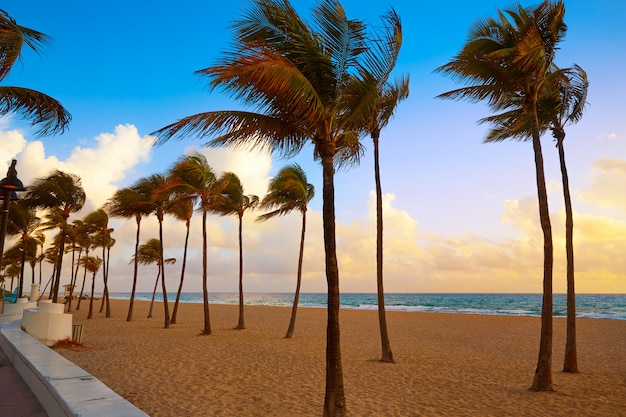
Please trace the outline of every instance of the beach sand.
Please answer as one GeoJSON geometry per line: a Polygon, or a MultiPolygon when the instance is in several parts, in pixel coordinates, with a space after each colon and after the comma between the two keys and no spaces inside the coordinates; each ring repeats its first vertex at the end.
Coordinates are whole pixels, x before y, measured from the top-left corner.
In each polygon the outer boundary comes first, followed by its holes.
{"type": "MultiPolygon", "coordinates": [[[[387,312],[390,340],[396,364],[380,363],[380,338],[376,311],[342,310],[340,314],[342,359],[348,416],[626,416],[626,321],[593,319],[578,319],[578,340],[579,374],[562,373],[565,327],[565,319],[555,319],[553,365],[554,392],[534,392],[530,390],[537,359],[541,319],[534,317],[490,316],[437,313],[387,312]]],[[[178,324],[163,329],[163,303],[154,304],[154,318],[146,319],[149,302],[135,302],[134,321],[126,322],[128,301],[112,300],[112,318],[105,318],[103,313],[96,313],[93,319],[87,320],[88,300],[74,316],[74,324],[84,325],[84,347],[57,351],[99,379],[152,417],[219,416],[321,416],[324,398],[326,309],[299,309],[294,339],[283,339],[290,318],[290,307],[245,306],[246,330],[234,330],[238,317],[237,306],[210,305],[212,336],[199,336],[203,327],[202,304],[181,304],[178,314],[178,324]]]]}

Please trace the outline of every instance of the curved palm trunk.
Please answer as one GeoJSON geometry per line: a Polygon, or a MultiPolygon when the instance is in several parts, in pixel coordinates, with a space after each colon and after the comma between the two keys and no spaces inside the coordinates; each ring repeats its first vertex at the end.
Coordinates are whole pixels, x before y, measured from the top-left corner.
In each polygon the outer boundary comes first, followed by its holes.
{"type": "Polygon", "coordinates": [[[167,295],[165,279],[165,269],[163,240],[162,219],[159,219],[159,233],[161,248],[160,254],[161,264],[160,266],[161,270],[161,277],[162,289],[164,308],[164,328],[169,328],[170,324],[169,308],[167,299],[167,295]]]}
{"type": "Polygon", "coordinates": [[[376,251],[377,273],[377,284],[378,312],[382,352],[381,361],[388,363],[395,363],[392,352],[388,335],[385,307],[385,301],[383,281],[383,214],[382,189],[380,176],[379,155],[379,139],[378,132],[372,135],[374,150],[374,157],[376,197],[376,216],[377,236],[376,251]]]}
{"type": "Polygon", "coordinates": [[[81,289],[80,294],[78,298],[76,309],[76,311],[80,310],[80,307],[84,291],[87,270],[85,266],[84,272],[81,289]]]}
{"type": "Polygon", "coordinates": [[[103,259],[102,263],[104,288],[103,293],[103,298],[101,303],[99,312],[102,313],[102,312],[106,303],[106,310],[105,317],[110,318],[111,316],[109,297],[108,284],[108,258],[106,255],[106,246],[103,241],[102,249],[103,259]]]}
{"type": "Polygon", "coordinates": [[[552,373],[551,369],[552,355],[552,345],[553,325],[552,321],[553,311],[553,284],[552,280],[553,258],[553,248],[551,226],[549,215],[548,202],[543,164],[543,159],[537,118],[536,107],[533,106],[531,116],[532,120],[533,144],[537,182],[539,210],[540,221],[544,239],[544,260],[543,291],[540,346],[537,365],[531,390],[540,391],[552,391],[552,373]]]}
{"type": "Polygon", "coordinates": [[[147,318],[152,318],[152,314],[153,308],[156,292],[161,274],[161,268],[159,265],[159,269],[157,275],[157,276],[154,287],[150,305],[148,314],[147,318]]]}
{"type": "Polygon", "coordinates": [[[130,299],[128,312],[127,316],[126,321],[132,321],[134,302],[135,295],[136,291],[138,272],[138,263],[137,256],[139,248],[140,229],[141,217],[137,215],[136,220],[137,225],[136,240],[134,256],[134,268],[133,281],[130,299]]]}
{"type": "Polygon", "coordinates": [[[326,273],[328,289],[328,306],[326,360],[326,378],[325,399],[323,417],[345,417],[346,409],[340,347],[340,334],[339,317],[340,303],[339,276],[336,249],[335,220],[334,193],[334,176],[333,157],[325,154],[322,158],[323,178],[323,222],[325,253],[326,273]]]}
{"type": "Polygon", "coordinates": [[[92,319],[93,317],[93,303],[94,299],[95,283],[95,278],[96,274],[94,271],[92,278],[91,292],[90,299],[89,309],[87,319],[92,319]]]}
{"type": "Polygon", "coordinates": [[[299,251],[299,255],[297,275],[297,282],[292,309],[290,321],[288,329],[285,338],[292,338],[294,333],[297,310],[301,285],[303,257],[305,237],[306,225],[306,210],[302,212],[302,221],[301,238],[299,251]]]}
{"type": "Polygon", "coordinates": [[[177,314],[178,307],[182,291],[185,272],[189,236],[190,232],[190,223],[191,222],[187,221],[187,226],[185,242],[184,248],[183,261],[181,271],[181,276],[176,298],[171,319],[171,324],[176,324],[177,314]]]}
{"type": "Polygon", "coordinates": [[[244,316],[244,305],[243,282],[243,260],[242,237],[242,216],[239,216],[239,272],[239,317],[238,324],[236,329],[245,329],[244,316]]]}
{"type": "Polygon", "coordinates": [[[26,260],[26,241],[24,241],[22,246],[21,263],[20,271],[19,284],[19,292],[18,297],[21,298],[23,294],[24,276],[24,268],[26,260]]]}
{"type": "Polygon", "coordinates": [[[55,277],[51,288],[52,290],[51,296],[53,304],[57,302],[60,282],[60,277],[62,268],[63,254],[64,254],[65,242],[66,226],[67,220],[64,218],[61,228],[60,232],[61,234],[57,264],[55,277]]]}
{"type": "Polygon", "coordinates": [[[573,216],[571,199],[569,187],[569,182],[565,160],[564,144],[565,134],[563,130],[557,130],[555,134],[557,141],[562,179],[566,217],[566,248],[567,270],[566,274],[567,280],[567,310],[566,343],[563,370],[565,372],[578,373],[576,341],[576,306],[574,264],[573,235],[573,216]]]}
{"type": "Polygon", "coordinates": [[[207,210],[203,209],[202,225],[203,243],[203,275],[202,279],[203,289],[203,302],[204,324],[204,328],[202,332],[203,335],[210,335],[211,333],[210,321],[209,308],[208,293],[207,284],[207,242],[206,219],[206,211],[207,210]]]}
{"type": "MultiPolygon", "coordinates": [[[[77,280],[79,269],[79,262],[75,260],[74,252],[73,251],[72,260],[72,267],[75,263],[76,267],[74,269],[73,267],[72,275],[70,291],[70,296],[68,302],[68,312],[71,312],[72,306],[72,302],[74,290],[77,280]]],[[[82,254],[82,247],[78,252],[78,259],[80,259],[82,254]]]]}

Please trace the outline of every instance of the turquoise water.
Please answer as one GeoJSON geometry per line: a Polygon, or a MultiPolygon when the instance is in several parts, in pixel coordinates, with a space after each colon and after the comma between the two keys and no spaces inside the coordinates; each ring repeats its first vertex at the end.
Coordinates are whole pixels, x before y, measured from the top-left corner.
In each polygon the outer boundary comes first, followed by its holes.
{"type": "MultiPolygon", "coordinates": [[[[385,304],[388,311],[431,312],[494,315],[540,316],[542,296],[538,294],[436,294],[391,293],[385,295],[385,304]]],[[[581,294],[576,296],[577,317],[626,320],[626,295],[581,294]]],[[[244,297],[245,303],[249,305],[282,306],[290,306],[293,301],[293,293],[247,293],[244,297]]],[[[377,294],[343,293],[341,297],[341,307],[347,309],[377,309],[377,294]]],[[[302,293],[300,297],[299,306],[313,308],[325,308],[327,299],[325,293],[302,293]]],[[[238,293],[209,293],[210,304],[238,304],[238,293]]],[[[566,295],[557,293],[554,297],[554,317],[566,317],[566,295]]],[[[203,303],[202,293],[182,293],[180,302],[191,303],[203,303]]],[[[111,293],[111,298],[122,299],[130,299],[130,293],[111,293]]],[[[151,300],[152,293],[136,293],[136,300],[151,300]]],[[[175,293],[169,293],[168,301],[175,301],[175,293]]],[[[162,301],[161,294],[157,294],[156,299],[162,301]]]]}

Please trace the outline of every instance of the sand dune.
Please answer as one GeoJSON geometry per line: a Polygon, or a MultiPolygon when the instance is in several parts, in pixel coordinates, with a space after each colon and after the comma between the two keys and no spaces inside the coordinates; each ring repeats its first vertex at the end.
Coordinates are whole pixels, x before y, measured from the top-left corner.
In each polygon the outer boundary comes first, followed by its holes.
{"type": "MultiPolygon", "coordinates": [[[[341,310],[342,356],[347,408],[351,416],[626,416],[626,321],[587,319],[578,319],[578,343],[580,374],[561,373],[566,320],[555,319],[553,370],[555,392],[543,393],[529,391],[537,359],[540,325],[539,318],[422,313],[388,312],[389,331],[396,364],[382,364],[376,311],[341,310]]],[[[163,305],[155,305],[154,319],[147,319],[148,302],[136,302],[133,322],[125,322],[128,301],[112,300],[113,317],[108,319],[98,312],[94,319],[86,320],[88,305],[83,302],[80,312],[75,312],[74,323],[84,325],[86,347],[59,352],[98,378],[153,417],[222,416],[321,416],[324,398],[326,312],[322,309],[300,309],[294,339],[284,339],[290,312],[290,308],[246,306],[246,330],[233,330],[238,318],[236,306],[210,305],[212,336],[199,336],[203,324],[201,304],[185,304],[179,309],[178,324],[163,330],[163,305]]]]}

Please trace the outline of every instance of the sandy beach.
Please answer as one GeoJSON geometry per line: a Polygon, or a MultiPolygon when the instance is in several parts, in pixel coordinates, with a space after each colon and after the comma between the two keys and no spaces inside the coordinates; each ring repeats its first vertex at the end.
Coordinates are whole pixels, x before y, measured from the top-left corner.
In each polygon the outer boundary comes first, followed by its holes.
{"type": "MultiPolygon", "coordinates": [[[[388,312],[389,331],[396,364],[379,363],[380,345],[376,311],[341,310],[342,356],[347,408],[351,416],[626,416],[626,320],[578,319],[578,338],[579,374],[561,373],[565,332],[565,319],[555,319],[553,366],[554,393],[530,391],[538,350],[540,319],[532,317],[489,316],[437,313],[388,312]]],[[[210,305],[212,336],[199,336],[203,322],[201,304],[181,304],[177,324],[163,330],[163,304],[155,304],[154,318],[146,319],[149,302],[136,302],[133,322],[126,322],[128,301],[112,300],[112,318],[106,318],[102,312],[87,320],[88,300],[74,316],[74,324],[83,324],[85,338],[83,347],[57,351],[95,376],[152,417],[221,416],[321,416],[324,398],[326,310],[320,309],[300,309],[294,339],[284,339],[290,313],[290,308],[246,306],[246,330],[233,330],[238,318],[236,306],[210,305]]]]}

